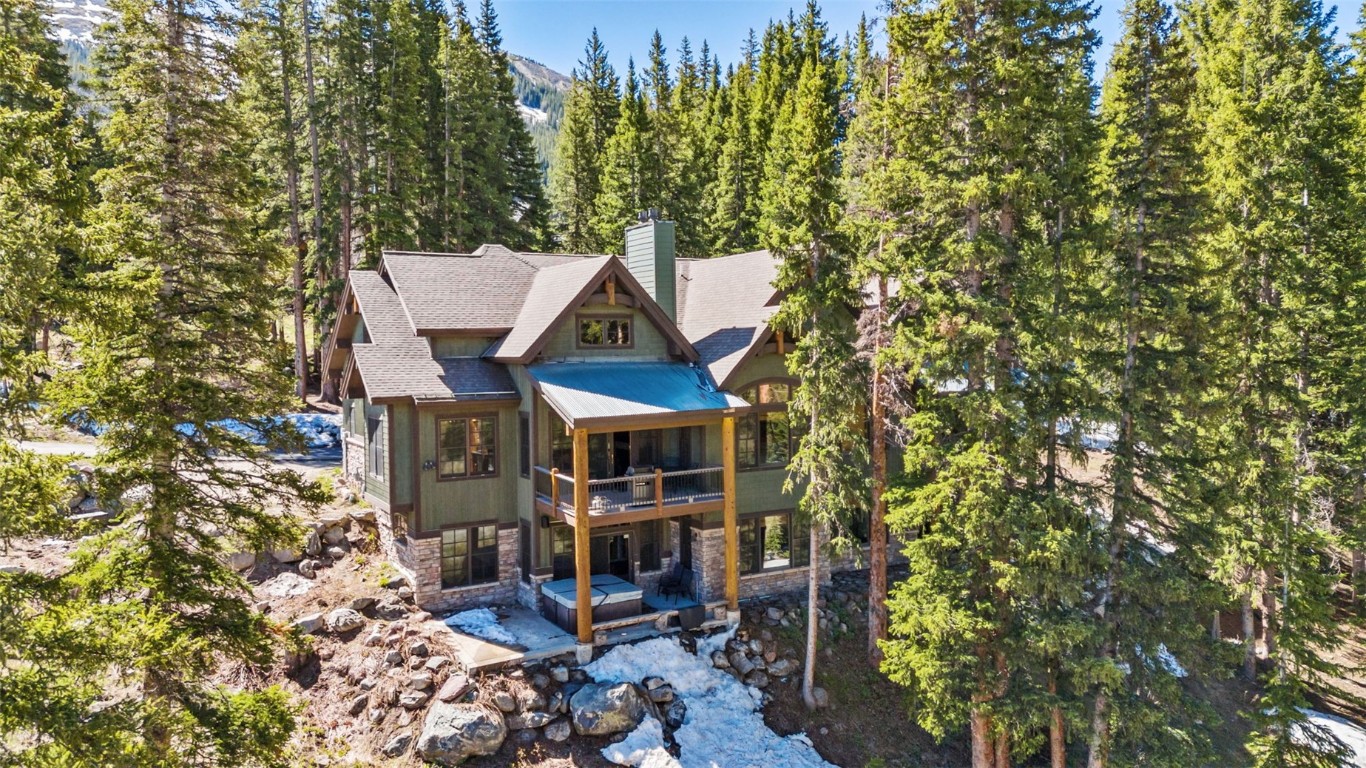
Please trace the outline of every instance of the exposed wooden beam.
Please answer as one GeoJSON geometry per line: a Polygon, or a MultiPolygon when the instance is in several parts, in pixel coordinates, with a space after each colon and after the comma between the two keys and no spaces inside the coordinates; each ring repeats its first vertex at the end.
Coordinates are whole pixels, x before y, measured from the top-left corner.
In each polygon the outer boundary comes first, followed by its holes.
{"type": "Polygon", "coordinates": [[[783,331],[780,330],[775,333],[777,355],[785,355],[785,340],[783,331]]]}
{"type": "Polygon", "coordinates": [[[738,557],[738,526],[736,502],[736,464],[735,419],[732,415],[722,419],[723,494],[724,498],[723,511],[725,562],[725,595],[729,611],[738,610],[738,588],[739,580],[738,557]]]}
{"type": "Polygon", "coordinates": [[[588,510],[589,497],[588,492],[589,469],[588,434],[587,429],[575,429],[573,435],[575,534],[575,568],[576,590],[577,631],[579,643],[592,643],[594,638],[593,629],[591,591],[591,549],[588,510]]]}
{"type": "Polygon", "coordinates": [[[609,305],[614,306],[616,305],[616,275],[609,273],[606,282],[606,291],[609,305]]]}

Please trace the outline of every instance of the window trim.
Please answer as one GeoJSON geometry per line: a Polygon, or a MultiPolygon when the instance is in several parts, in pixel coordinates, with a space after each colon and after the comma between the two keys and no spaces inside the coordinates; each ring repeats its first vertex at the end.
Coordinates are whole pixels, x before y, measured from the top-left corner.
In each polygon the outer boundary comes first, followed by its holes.
{"type": "Polygon", "coordinates": [[[575,313],[574,330],[575,348],[582,350],[633,350],[636,345],[636,329],[633,314],[593,313],[575,313]],[[582,341],[582,327],[584,322],[596,320],[601,321],[615,320],[627,322],[628,328],[629,342],[625,344],[587,344],[582,341]]]}
{"type": "Polygon", "coordinates": [[[788,422],[788,460],[783,463],[758,463],[761,446],[759,440],[759,418],[761,414],[781,412],[790,415],[789,405],[793,392],[800,382],[794,377],[773,376],[754,380],[733,389],[737,397],[743,398],[742,392],[752,388],[756,390],[756,398],[760,385],[779,383],[789,386],[789,398],[788,402],[748,404],[746,409],[735,417],[737,422],[734,449],[737,460],[736,472],[749,472],[787,469],[799,446],[799,438],[794,441],[792,421],[789,415],[788,422]],[[740,436],[739,421],[753,419],[756,462],[753,466],[740,464],[740,436]]]}
{"type": "Polygon", "coordinates": [[[441,591],[446,592],[481,587],[500,583],[502,578],[500,564],[501,553],[499,536],[501,529],[497,520],[487,520],[471,523],[457,523],[444,525],[437,529],[438,555],[438,577],[441,591]],[[446,587],[445,575],[444,532],[464,529],[466,531],[471,545],[466,552],[466,574],[471,580],[466,583],[446,587]],[[492,580],[473,582],[473,572],[474,542],[477,542],[479,527],[494,527],[494,575],[492,580]]]}
{"type": "Polygon", "coordinates": [[[533,463],[532,458],[531,419],[529,413],[524,411],[518,411],[518,440],[519,476],[523,478],[530,478],[533,463]]]}
{"type": "Polygon", "coordinates": [[[499,420],[497,413],[474,413],[470,414],[454,414],[438,415],[434,417],[435,458],[436,482],[453,482],[471,480],[484,480],[498,478],[501,474],[502,450],[500,437],[498,433],[499,420]],[[441,431],[442,421],[464,420],[466,424],[466,473],[459,475],[442,475],[441,470],[441,431]],[[471,460],[470,437],[472,433],[469,422],[476,419],[487,419],[493,423],[494,469],[492,473],[470,474],[471,460]]]}
{"type": "Polygon", "coordinates": [[[375,416],[365,414],[366,436],[366,466],[365,470],[367,477],[383,482],[387,482],[388,473],[387,416],[387,412],[382,412],[375,416]],[[370,426],[372,421],[376,424],[372,431],[370,426]]]}

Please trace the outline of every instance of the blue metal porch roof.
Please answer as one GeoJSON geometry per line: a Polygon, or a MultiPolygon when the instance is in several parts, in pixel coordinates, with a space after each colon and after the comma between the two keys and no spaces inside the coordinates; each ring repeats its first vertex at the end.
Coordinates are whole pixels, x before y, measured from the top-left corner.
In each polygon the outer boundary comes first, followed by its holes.
{"type": "Polygon", "coordinates": [[[725,412],[747,407],[745,400],[726,392],[717,390],[705,369],[681,362],[593,362],[589,363],[547,363],[528,366],[528,373],[538,383],[541,394],[569,425],[579,428],[610,425],[614,422],[628,424],[633,420],[653,420],[668,421],[671,415],[686,420],[712,414],[719,416],[725,412]]]}

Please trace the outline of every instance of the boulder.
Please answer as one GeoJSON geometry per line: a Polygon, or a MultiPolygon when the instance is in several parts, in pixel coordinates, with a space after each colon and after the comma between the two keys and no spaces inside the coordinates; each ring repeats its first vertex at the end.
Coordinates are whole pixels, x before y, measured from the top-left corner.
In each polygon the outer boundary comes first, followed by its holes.
{"type": "Polygon", "coordinates": [[[569,678],[569,670],[563,666],[556,666],[551,668],[550,673],[552,679],[561,684],[568,682],[569,678]]]}
{"type": "Polygon", "coordinates": [[[304,577],[310,579],[316,578],[317,561],[310,559],[304,559],[299,562],[297,567],[299,574],[304,577]]]}
{"type": "Polygon", "coordinates": [[[404,618],[408,614],[407,607],[400,603],[389,598],[374,607],[374,612],[377,617],[385,620],[392,621],[404,618]]]}
{"type": "Polygon", "coordinates": [[[271,551],[271,555],[278,563],[292,563],[297,562],[302,559],[303,555],[301,551],[297,549],[287,548],[285,549],[279,549],[271,551]]]}
{"type": "Polygon", "coordinates": [[[546,738],[555,742],[562,742],[568,739],[572,731],[570,723],[567,719],[559,718],[545,725],[543,732],[546,738]]]}
{"type": "Polygon", "coordinates": [[[786,658],[782,658],[773,660],[767,664],[769,674],[776,677],[786,677],[798,671],[800,667],[794,660],[786,658]]]}
{"type": "Polygon", "coordinates": [[[384,663],[388,666],[397,666],[403,663],[403,657],[400,651],[395,649],[387,652],[384,657],[384,663]]]}
{"type": "Polygon", "coordinates": [[[456,672],[445,681],[436,694],[436,698],[442,702],[453,702],[464,696],[470,688],[469,678],[462,672],[456,672]]]}
{"type": "Polygon", "coordinates": [[[522,714],[509,716],[506,720],[507,727],[512,730],[520,730],[532,728],[539,728],[547,725],[555,719],[555,714],[544,712],[527,712],[522,714]]]}
{"type": "Polygon", "coordinates": [[[321,539],[316,531],[310,531],[305,538],[304,553],[311,557],[316,557],[322,553],[322,543],[321,539]]]}
{"type": "Polygon", "coordinates": [[[769,679],[766,673],[761,671],[755,670],[746,675],[744,681],[748,685],[761,689],[766,688],[769,684],[769,679]]]}
{"type": "Polygon", "coordinates": [[[509,731],[500,713],[478,705],[439,703],[432,708],[427,717],[417,745],[417,751],[424,760],[447,766],[457,765],[470,757],[495,754],[507,737],[509,731]]]}
{"type": "Polygon", "coordinates": [[[428,670],[434,672],[438,671],[450,664],[450,659],[443,656],[432,656],[425,662],[424,667],[428,670]]]}
{"type": "Polygon", "coordinates": [[[234,570],[239,572],[249,570],[254,566],[256,559],[255,553],[249,552],[235,552],[228,555],[228,565],[234,570]]]}
{"type": "Polygon", "coordinates": [[[365,623],[364,617],[356,611],[349,608],[341,608],[332,611],[327,616],[326,622],[329,630],[335,633],[345,633],[362,627],[365,623]]]}
{"type": "Polygon", "coordinates": [[[544,689],[548,687],[550,683],[549,679],[545,674],[537,673],[531,677],[531,685],[537,689],[544,689]]]}
{"type": "Polygon", "coordinates": [[[380,581],[380,587],[396,589],[406,583],[406,579],[400,573],[390,571],[381,576],[380,581]]]}
{"type": "Polygon", "coordinates": [[[664,723],[671,729],[676,729],[681,727],[684,722],[687,708],[683,700],[675,698],[664,711],[664,723]]]}
{"type": "Polygon", "coordinates": [[[427,691],[417,690],[411,690],[405,692],[400,695],[398,703],[404,708],[410,710],[418,709],[424,706],[431,699],[431,693],[427,691]]]}
{"type": "Polygon", "coordinates": [[[728,658],[731,667],[742,675],[746,675],[754,669],[754,665],[750,660],[747,655],[739,651],[731,653],[728,658]]]}
{"type": "Polygon", "coordinates": [[[766,609],[765,618],[770,621],[776,622],[781,620],[784,616],[783,611],[779,608],[771,606],[766,609]]]}
{"type": "Polygon", "coordinates": [[[674,691],[670,685],[665,684],[655,688],[647,689],[648,698],[655,703],[667,703],[673,700],[675,695],[674,691]]]}
{"type": "Polygon", "coordinates": [[[729,661],[723,651],[717,650],[712,653],[711,660],[714,667],[718,669],[725,669],[730,667],[729,661]]]}
{"type": "Polygon", "coordinates": [[[354,597],[350,602],[348,607],[356,611],[363,611],[374,605],[376,601],[375,598],[366,596],[354,597]]]}
{"type": "Polygon", "coordinates": [[[504,691],[495,691],[492,696],[492,703],[501,711],[507,713],[514,712],[517,708],[517,701],[511,693],[504,691]]]}
{"type": "Polygon", "coordinates": [[[415,594],[413,589],[405,584],[397,588],[396,592],[398,599],[404,601],[411,601],[415,594]]]}
{"type": "Polygon", "coordinates": [[[426,658],[429,654],[429,649],[425,642],[419,640],[409,646],[409,655],[426,658]]]}
{"type": "Polygon", "coordinates": [[[829,705],[829,694],[824,688],[816,687],[812,691],[812,695],[815,700],[817,708],[827,708],[829,705]]]}
{"type": "Polygon", "coordinates": [[[321,630],[324,625],[324,620],[321,613],[311,613],[299,617],[292,622],[292,626],[296,627],[302,632],[306,634],[313,634],[321,630]]]}
{"type": "Polygon", "coordinates": [[[635,686],[629,683],[586,685],[571,697],[570,705],[573,728],[580,735],[601,736],[634,730],[645,717],[649,709],[648,703],[635,686]]]}
{"type": "MultiPolygon", "coordinates": [[[[350,517],[354,520],[359,522],[374,523],[376,520],[375,510],[372,508],[363,508],[350,511],[350,517]]],[[[347,489],[343,489],[343,500],[350,502],[355,500],[355,496],[347,489]],[[345,499],[345,494],[350,494],[351,499],[345,499]]]]}
{"type": "Polygon", "coordinates": [[[408,687],[418,690],[428,690],[432,688],[433,684],[433,680],[431,674],[426,672],[419,672],[408,679],[408,687]]]}
{"type": "Polygon", "coordinates": [[[341,544],[345,539],[345,531],[339,526],[326,528],[323,533],[321,538],[324,543],[328,545],[337,546],[341,544]]]}
{"type": "Polygon", "coordinates": [[[325,548],[324,553],[327,557],[333,560],[338,560],[344,558],[348,550],[346,548],[338,546],[329,546],[325,548]]]}
{"type": "Polygon", "coordinates": [[[412,735],[408,733],[402,733],[396,735],[385,744],[381,751],[386,757],[395,758],[399,757],[407,752],[412,742],[412,735]]]}
{"type": "Polygon", "coordinates": [[[354,698],[348,709],[349,714],[356,715],[360,714],[369,705],[369,698],[368,694],[362,693],[354,698]]]}

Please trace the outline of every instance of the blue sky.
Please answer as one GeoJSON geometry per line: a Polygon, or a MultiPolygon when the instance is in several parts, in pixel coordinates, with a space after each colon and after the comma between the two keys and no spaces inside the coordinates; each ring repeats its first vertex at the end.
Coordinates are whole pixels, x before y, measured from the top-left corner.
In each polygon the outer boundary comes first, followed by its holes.
{"type": "MultiPolygon", "coordinates": [[[[667,0],[659,3],[642,0],[495,0],[508,51],[532,58],[567,75],[580,58],[587,37],[596,25],[619,72],[624,72],[628,56],[634,56],[638,65],[645,59],[653,30],[660,29],[672,65],[682,36],[688,36],[695,52],[705,38],[721,59],[723,67],[738,58],[742,41],[751,27],[760,32],[770,19],[785,17],[791,7],[801,12],[805,0],[667,0]]],[[[832,31],[841,37],[847,31],[853,32],[861,13],[873,18],[881,16],[881,3],[874,0],[824,0],[821,10],[832,31]]],[[[1105,41],[1097,57],[1097,78],[1102,73],[1111,42],[1119,35],[1122,0],[1098,0],[1099,14],[1096,25],[1105,41]]],[[[1355,27],[1362,0],[1346,0],[1339,4],[1338,23],[1341,38],[1355,27]]]]}

